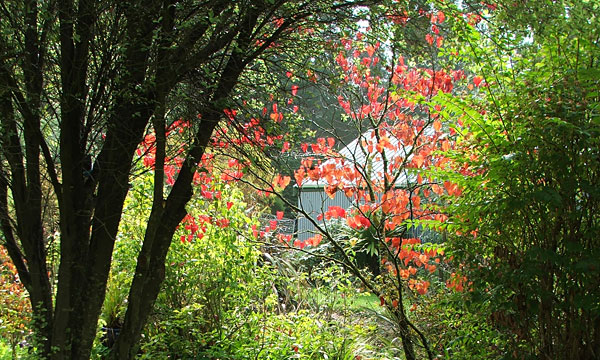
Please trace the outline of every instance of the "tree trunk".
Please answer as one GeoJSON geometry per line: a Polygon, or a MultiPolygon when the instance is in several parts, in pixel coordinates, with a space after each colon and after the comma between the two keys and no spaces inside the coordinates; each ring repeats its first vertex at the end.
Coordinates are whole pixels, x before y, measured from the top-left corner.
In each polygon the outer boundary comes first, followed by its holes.
{"type": "Polygon", "coordinates": [[[256,23],[257,15],[253,14],[242,27],[238,41],[238,47],[229,59],[222,72],[212,98],[207,107],[201,111],[202,117],[202,122],[195,135],[195,139],[173,187],[165,202],[154,199],[152,211],[148,223],[142,248],[138,257],[137,266],[128,299],[128,304],[123,327],[110,355],[111,359],[133,359],[137,352],[137,347],[141,333],[158,295],[165,275],[164,263],[176,228],[186,214],[185,206],[193,195],[193,177],[196,170],[196,164],[200,162],[214,130],[219,122],[222,115],[222,103],[230,94],[237,82],[246,64],[243,60],[244,53],[250,44],[250,31],[256,23]]]}
{"type": "Polygon", "coordinates": [[[412,339],[410,335],[410,330],[409,326],[406,321],[401,319],[399,323],[400,331],[400,335],[402,342],[403,349],[406,359],[407,360],[416,360],[414,349],[414,345],[412,339]]]}

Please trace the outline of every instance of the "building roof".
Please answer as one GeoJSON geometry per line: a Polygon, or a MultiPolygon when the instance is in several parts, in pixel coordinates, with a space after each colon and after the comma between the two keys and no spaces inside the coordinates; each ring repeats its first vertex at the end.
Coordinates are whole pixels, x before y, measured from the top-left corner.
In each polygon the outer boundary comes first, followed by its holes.
{"type": "MultiPolygon", "coordinates": [[[[325,161],[320,165],[322,169],[329,164],[333,164],[340,169],[339,158],[343,159],[346,165],[353,164],[370,176],[371,181],[382,180],[384,172],[384,162],[380,152],[376,148],[377,142],[375,138],[374,130],[368,130],[362,134],[338,152],[338,156],[325,161]]],[[[405,158],[411,159],[411,146],[401,144],[399,140],[393,136],[388,136],[389,146],[383,147],[382,152],[388,161],[388,165],[395,161],[404,161],[405,158]]],[[[302,189],[318,189],[329,185],[326,179],[311,180],[307,178],[302,184],[302,189]]],[[[400,187],[406,184],[408,179],[412,177],[403,166],[400,170],[395,170],[395,172],[402,171],[396,180],[396,186],[400,187]]]]}

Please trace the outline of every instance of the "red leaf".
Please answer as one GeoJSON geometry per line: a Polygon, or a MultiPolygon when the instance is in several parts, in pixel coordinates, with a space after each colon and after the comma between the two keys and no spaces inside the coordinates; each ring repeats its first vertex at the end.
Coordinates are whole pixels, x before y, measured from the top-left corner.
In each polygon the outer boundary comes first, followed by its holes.
{"type": "Polygon", "coordinates": [[[442,146],[442,150],[444,151],[448,151],[450,149],[450,145],[449,141],[445,140],[444,140],[441,145],[442,146]]]}
{"type": "Polygon", "coordinates": [[[372,46],[370,45],[366,47],[365,50],[368,53],[369,57],[372,57],[375,51],[375,48],[372,46]]]}
{"type": "Polygon", "coordinates": [[[328,145],[331,149],[335,144],[335,139],[331,137],[328,137],[327,139],[328,145]]]}
{"type": "Polygon", "coordinates": [[[290,182],[291,178],[289,176],[285,176],[277,175],[273,181],[272,185],[274,186],[272,187],[279,188],[280,190],[284,190],[287,187],[290,182]]]}
{"type": "Polygon", "coordinates": [[[215,222],[217,226],[222,227],[220,228],[225,228],[229,226],[230,222],[228,219],[224,218],[222,219],[220,219],[215,222]]]}
{"type": "Polygon", "coordinates": [[[337,186],[326,186],[324,189],[325,193],[332,199],[334,198],[336,193],[338,189],[337,186]]]}
{"type": "Polygon", "coordinates": [[[326,219],[337,218],[342,218],[346,216],[346,210],[339,206],[330,206],[327,212],[325,213],[326,219]]]}
{"type": "Polygon", "coordinates": [[[444,22],[445,18],[445,14],[441,11],[440,10],[437,14],[438,23],[440,23],[440,24],[444,22]]]}
{"type": "Polygon", "coordinates": [[[431,45],[433,44],[434,40],[433,36],[430,34],[426,34],[425,38],[428,44],[431,45]]]}
{"type": "Polygon", "coordinates": [[[317,246],[319,245],[323,238],[324,237],[320,234],[317,234],[312,237],[306,240],[306,244],[308,245],[317,246]]]}
{"type": "Polygon", "coordinates": [[[305,175],[305,172],[303,168],[296,170],[294,174],[295,179],[298,186],[301,186],[305,175]]]}

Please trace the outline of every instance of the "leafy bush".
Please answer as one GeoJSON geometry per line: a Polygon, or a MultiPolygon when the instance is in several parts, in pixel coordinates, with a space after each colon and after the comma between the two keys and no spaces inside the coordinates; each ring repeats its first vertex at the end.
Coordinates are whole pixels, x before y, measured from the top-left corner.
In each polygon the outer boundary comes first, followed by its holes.
{"type": "Polygon", "coordinates": [[[15,267],[9,258],[6,249],[0,245],[0,339],[5,340],[14,359],[16,356],[19,342],[21,342],[29,332],[28,327],[31,317],[31,308],[25,288],[20,281],[15,267]]]}
{"type": "Polygon", "coordinates": [[[259,247],[248,238],[253,220],[243,212],[245,205],[241,200],[240,194],[233,189],[223,189],[220,200],[208,204],[202,201],[197,202],[178,232],[167,258],[168,265],[162,290],[145,333],[146,339],[142,348],[151,358],[161,353],[177,354],[184,357],[195,358],[202,352],[236,333],[265,300],[272,293],[269,267],[259,265],[260,254],[259,247]],[[197,219],[206,219],[208,213],[212,219],[202,222],[197,219]]]}
{"type": "MultiPolygon", "coordinates": [[[[453,153],[460,168],[454,175],[463,189],[463,196],[452,200],[449,246],[462,273],[472,284],[467,286],[460,312],[469,311],[467,324],[470,338],[489,333],[489,338],[481,339],[483,348],[490,348],[498,338],[498,331],[506,341],[507,356],[516,358],[593,359],[600,353],[600,225],[598,214],[600,203],[600,151],[599,84],[598,17],[588,17],[600,9],[596,2],[567,1],[550,5],[545,1],[539,10],[522,12],[510,5],[497,13],[497,20],[510,23],[509,37],[506,28],[480,36],[474,31],[465,52],[481,64],[480,90],[466,103],[454,101],[446,103],[464,123],[464,128],[457,126],[463,137],[453,153]],[[478,313],[481,325],[476,327],[478,313]]],[[[529,3],[527,10],[539,8],[529,3]]]]}

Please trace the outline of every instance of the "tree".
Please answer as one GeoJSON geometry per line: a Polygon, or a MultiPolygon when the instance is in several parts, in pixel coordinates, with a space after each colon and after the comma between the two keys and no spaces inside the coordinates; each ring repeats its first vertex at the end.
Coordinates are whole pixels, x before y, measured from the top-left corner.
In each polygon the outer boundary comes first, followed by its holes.
{"type": "Polygon", "coordinates": [[[485,19],[485,26],[465,27],[465,47],[460,51],[476,66],[481,76],[474,79],[475,93],[464,101],[447,98],[443,101],[452,117],[460,118],[465,125],[453,156],[456,161],[450,172],[463,189],[463,197],[451,198],[448,249],[462,268],[461,273],[473,283],[463,297],[464,303],[487,310],[481,322],[489,322],[510,339],[505,351],[507,356],[516,358],[593,359],[600,355],[599,269],[598,265],[600,230],[597,213],[600,202],[599,191],[598,141],[600,133],[598,113],[598,18],[591,15],[600,10],[594,2],[565,1],[553,3],[528,4],[526,8],[514,2],[500,2],[490,11],[473,13],[471,18],[485,19]]]}
{"type": "Polygon", "coordinates": [[[192,194],[193,178],[214,129],[223,117],[223,112],[242,74],[256,59],[271,52],[276,44],[300,40],[304,34],[301,29],[318,25],[320,18],[332,23],[352,16],[352,7],[361,2],[303,1],[153,1],[26,1],[3,3],[0,45],[0,109],[2,156],[0,163],[0,219],[4,244],[29,294],[34,314],[34,327],[40,342],[40,357],[56,359],[85,359],[89,357],[104,296],[114,243],[126,195],[135,151],[149,126],[156,131],[156,167],[152,208],[130,293],[124,327],[112,353],[113,358],[132,358],[139,335],[159,290],[164,274],[164,260],[176,228],[186,213],[185,206],[192,194]],[[170,191],[164,192],[165,133],[169,122],[170,98],[184,80],[195,71],[199,76],[195,114],[200,114],[189,129],[190,138],[181,169],[170,191]],[[48,272],[48,246],[59,246],[60,257],[56,289],[48,272]],[[51,243],[52,228],[57,228],[57,243],[51,243]],[[55,207],[55,214],[45,211],[55,207]]]}
{"type": "MultiPolygon", "coordinates": [[[[304,155],[299,168],[292,174],[300,191],[309,183],[323,185],[323,202],[315,205],[319,215],[314,218],[307,204],[287,204],[311,221],[315,228],[313,236],[306,241],[292,240],[291,235],[277,234],[276,225],[254,235],[273,236],[284,246],[291,246],[298,250],[310,253],[338,263],[348,269],[368,291],[376,295],[394,317],[406,359],[415,359],[423,355],[432,359],[435,355],[422,330],[411,320],[408,311],[409,299],[426,293],[430,284],[429,278],[437,269],[444,249],[423,239],[432,232],[421,231],[431,223],[442,220],[444,216],[434,205],[440,194],[460,192],[455,184],[428,177],[426,170],[443,164],[449,160],[437,153],[452,146],[452,139],[443,129],[439,114],[444,109],[433,106],[432,101],[439,94],[452,92],[456,83],[465,79],[464,72],[440,67],[420,67],[399,55],[396,48],[381,50],[379,44],[360,31],[352,38],[344,38],[332,44],[332,53],[336,55],[336,73],[338,84],[329,85],[338,91],[338,100],[346,125],[355,129],[361,135],[342,150],[334,150],[337,139],[332,136],[319,138],[313,144],[301,144],[304,155]],[[327,199],[339,198],[346,200],[348,207],[327,204],[327,199]],[[368,254],[373,261],[366,272],[359,254],[368,254]],[[329,254],[319,253],[317,249],[323,242],[335,250],[329,254]],[[416,344],[424,349],[422,354],[416,344]]],[[[289,175],[262,178],[264,191],[278,195],[292,181],[289,175]]],[[[444,21],[442,13],[434,12],[429,21],[440,24],[444,21]]],[[[441,43],[429,43],[433,50],[441,43]]]]}

